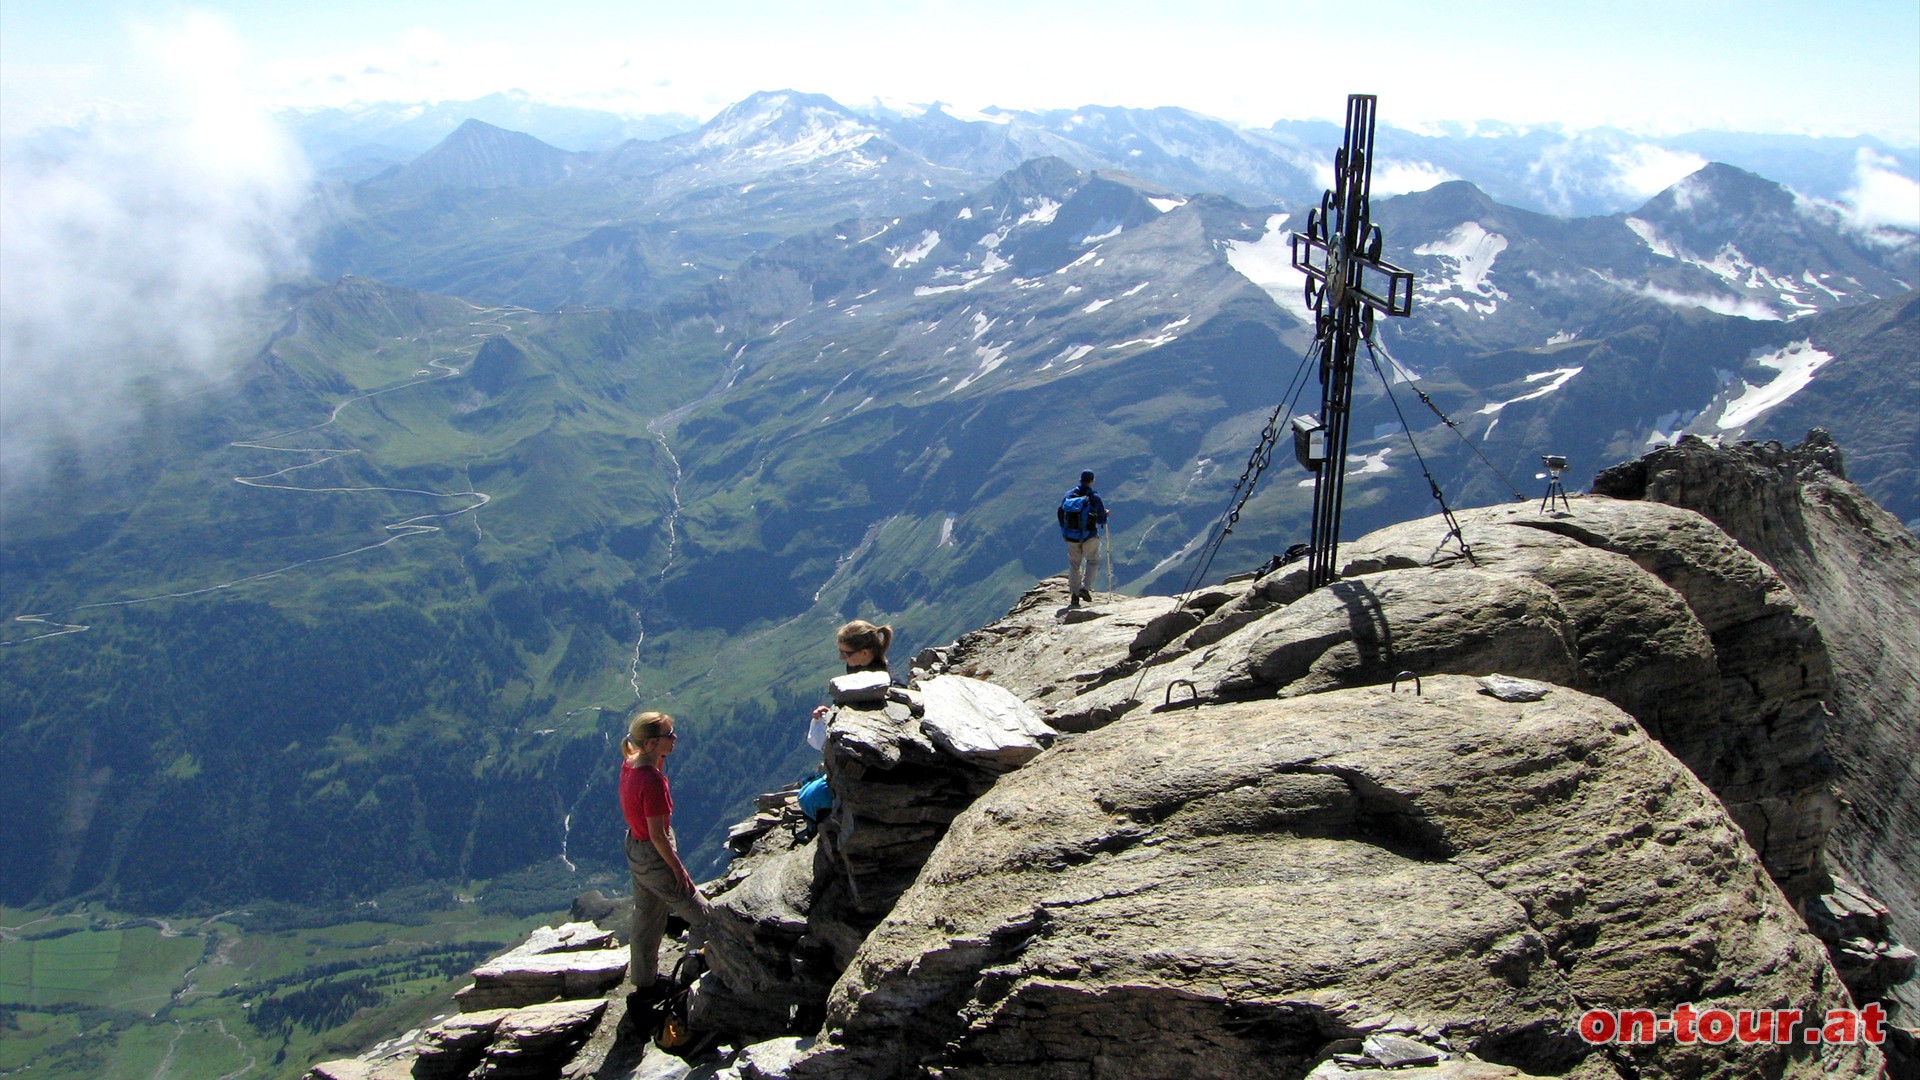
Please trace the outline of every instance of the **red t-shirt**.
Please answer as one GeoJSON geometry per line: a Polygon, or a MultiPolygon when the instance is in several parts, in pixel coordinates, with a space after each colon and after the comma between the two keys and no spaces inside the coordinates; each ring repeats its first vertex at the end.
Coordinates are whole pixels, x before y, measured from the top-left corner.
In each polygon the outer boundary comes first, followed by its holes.
{"type": "Polygon", "coordinates": [[[647,823],[649,817],[671,817],[672,801],[667,778],[657,768],[644,766],[636,768],[622,761],[619,792],[623,814],[634,839],[646,841],[651,839],[647,823]]]}

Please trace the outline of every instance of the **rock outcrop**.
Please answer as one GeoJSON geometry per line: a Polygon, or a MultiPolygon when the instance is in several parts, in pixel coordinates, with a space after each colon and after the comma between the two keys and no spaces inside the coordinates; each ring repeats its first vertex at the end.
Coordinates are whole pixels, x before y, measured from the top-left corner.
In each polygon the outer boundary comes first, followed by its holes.
{"type": "MultiPolygon", "coordinates": [[[[1844,804],[1830,847],[1839,867],[1889,908],[1892,931],[1911,942],[1920,934],[1920,733],[1920,679],[1913,674],[1920,652],[1920,540],[1846,479],[1841,453],[1824,431],[1815,431],[1799,446],[1754,442],[1722,449],[1692,437],[1605,472],[1596,479],[1595,490],[1617,498],[1647,499],[1691,509],[1709,518],[1778,571],[1822,628],[1833,668],[1827,743],[1838,769],[1844,804]]],[[[1892,991],[1911,1014],[1920,1013],[1920,987],[1911,982],[1892,991]]]]}
{"type": "Polygon", "coordinates": [[[608,994],[626,977],[626,949],[604,949],[613,936],[584,921],[537,929],[525,943],[474,970],[475,983],[455,994],[459,1011],[359,1059],[321,1063],[308,1073],[309,1080],[460,1080],[476,1076],[496,1080],[533,1080],[558,1076],[596,1032],[610,1009],[608,994]]]}
{"type": "Polygon", "coordinates": [[[1469,678],[1438,676],[1396,693],[1380,687],[1132,715],[1067,743],[1003,781],[958,819],[915,885],[867,940],[834,991],[823,1041],[791,1076],[1193,1077],[1304,1076],[1338,1041],[1392,1033],[1547,1076],[1776,1076],[1791,1068],[1872,1076],[1878,1053],[1866,1047],[1588,1046],[1573,1030],[1584,1009],[1792,1003],[1814,1016],[1849,1002],[1823,953],[1714,797],[1629,717],[1604,701],[1563,689],[1536,703],[1499,702],[1469,678]]]}
{"type": "Polygon", "coordinates": [[[627,949],[616,943],[614,934],[588,924],[572,923],[556,928],[540,928],[520,946],[472,971],[473,984],[455,993],[456,1001],[464,1012],[512,1009],[546,1002],[597,998],[624,980],[628,963],[627,949]]]}
{"type": "Polygon", "coordinates": [[[913,881],[951,823],[1003,774],[1040,754],[1056,735],[1025,702],[1002,687],[959,676],[929,674],[912,690],[881,700],[848,701],[835,707],[827,721],[826,772],[837,803],[813,837],[802,844],[792,830],[767,829],[714,890],[714,921],[707,955],[715,976],[696,997],[696,1022],[754,1037],[783,1033],[796,1015],[817,1018],[827,991],[872,929],[913,881]]]}
{"type": "Polygon", "coordinates": [[[1829,663],[1816,623],[1772,570],[1699,514],[1651,504],[1584,497],[1571,513],[1541,513],[1529,506],[1487,507],[1456,514],[1473,554],[1438,545],[1448,528],[1439,517],[1392,526],[1341,548],[1341,581],[1305,594],[1303,564],[1242,584],[1184,631],[1163,641],[1167,626],[1149,621],[1124,652],[1114,642],[1102,656],[1089,653],[1081,629],[1050,618],[1046,603],[1023,603],[996,627],[961,638],[949,660],[1035,700],[1043,717],[1062,730],[1090,730],[1136,710],[1308,694],[1435,673],[1501,673],[1581,689],[1604,697],[1635,717],[1721,797],[1779,883],[1797,903],[1827,889],[1822,849],[1836,810],[1833,767],[1824,745],[1824,700],[1831,691],[1829,663]],[[1056,667],[1044,662],[1071,638],[1081,650],[1056,667]],[[1091,689],[1062,693],[1068,680],[1091,689]]]}

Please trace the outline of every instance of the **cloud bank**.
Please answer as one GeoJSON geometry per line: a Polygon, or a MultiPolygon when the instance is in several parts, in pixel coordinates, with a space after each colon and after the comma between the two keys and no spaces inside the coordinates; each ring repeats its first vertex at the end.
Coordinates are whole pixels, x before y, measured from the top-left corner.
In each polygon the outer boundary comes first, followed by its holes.
{"type": "Polygon", "coordinates": [[[309,169],[292,144],[239,88],[239,45],[228,27],[211,17],[197,16],[169,28],[132,31],[147,90],[141,103],[98,115],[83,129],[50,139],[0,144],[0,485],[31,477],[51,439],[93,444],[127,413],[136,384],[174,393],[217,372],[242,315],[267,285],[302,272],[300,214],[310,198],[309,169]]]}
{"type": "Polygon", "coordinates": [[[1920,231],[1920,182],[1898,171],[1898,161],[1865,148],[1858,150],[1854,185],[1844,196],[1850,220],[1864,230],[1891,228],[1920,231]]]}

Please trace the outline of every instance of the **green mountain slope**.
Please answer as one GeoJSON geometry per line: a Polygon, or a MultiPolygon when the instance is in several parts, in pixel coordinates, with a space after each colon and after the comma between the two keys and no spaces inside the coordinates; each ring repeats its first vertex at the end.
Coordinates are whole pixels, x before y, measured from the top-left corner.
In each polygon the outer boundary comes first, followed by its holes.
{"type": "Polygon", "coordinates": [[[142,908],[260,897],[324,899],[364,894],[421,878],[475,879],[562,853],[568,810],[606,769],[600,708],[622,709],[632,700],[622,659],[634,651],[652,537],[671,508],[672,466],[646,421],[697,394],[717,366],[702,340],[663,356],[651,326],[607,313],[556,318],[465,304],[350,279],[300,299],[281,333],[226,386],[152,408],[134,433],[55,478],[62,485],[9,504],[0,592],[19,619],[6,625],[4,664],[4,892],[11,900],[96,893],[142,908]]]}

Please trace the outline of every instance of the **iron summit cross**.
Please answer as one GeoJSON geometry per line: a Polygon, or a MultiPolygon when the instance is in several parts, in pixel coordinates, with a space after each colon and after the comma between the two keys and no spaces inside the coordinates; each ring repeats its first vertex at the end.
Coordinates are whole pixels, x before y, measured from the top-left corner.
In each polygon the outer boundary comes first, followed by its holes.
{"type": "Polygon", "coordinates": [[[1381,230],[1370,222],[1370,186],[1377,97],[1357,94],[1348,97],[1344,146],[1335,157],[1335,188],[1324,193],[1320,208],[1309,213],[1306,231],[1291,235],[1291,264],[1305,274],[1305,304],[1314,311],[1323,395],[1318,424],[1305,417],[1296,420],[1296,454],[1316,474],[1309,560],[1309,589],[1316,589],[1336,579],[1334,564],[1339,538],[1356,349],[1371,336],[1375,311],[1402,317],[1411,314],[1413,273],[1381,260],[1381,230]],[[1323,444],[1306,449],[1323,436],[1323,444]]]}

